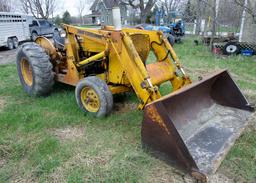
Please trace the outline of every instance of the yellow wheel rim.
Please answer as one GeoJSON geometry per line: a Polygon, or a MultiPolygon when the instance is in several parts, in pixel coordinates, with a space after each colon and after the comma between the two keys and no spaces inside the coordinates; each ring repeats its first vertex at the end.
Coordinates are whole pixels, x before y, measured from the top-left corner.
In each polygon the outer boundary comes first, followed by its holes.
{"type": "Polygon", "coordinates": [[[90,112],[93,112],[94,113],[98,111],[100,107],[100,99],[96,92],[91,88],[87,87],[86,87],[82,89],[80,94],[82,103],[86,110],[90,112]]]}
{"type": "Polygon", "coordinates": [[[21,62],[21,70],[23,78],[25,82],[28,86],[32,86],[33,82],[33,76],[32,69],[29,63],[26,59],[23,58],[21,62]]]}

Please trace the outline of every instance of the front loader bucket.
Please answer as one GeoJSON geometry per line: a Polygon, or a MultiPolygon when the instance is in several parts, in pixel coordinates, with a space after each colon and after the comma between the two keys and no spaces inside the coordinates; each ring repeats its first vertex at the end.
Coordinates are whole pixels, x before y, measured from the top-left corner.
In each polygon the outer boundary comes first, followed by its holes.
{"type": "Polygon", "coordinates": [[[248,117],[254,109],[248,103],[246,99],[241,92],[226,70],[225,70],[209,76],[200,81],[184,87],[146,106],[144,112],[144,119],[142,125],[142,141],[143,145],[157,151],[164,153],[170,158],[190,171],[193,176],[203,181],[207,180],[208,175],[215,173],[220,164],[228,152],[247,124],[248,117]]]}

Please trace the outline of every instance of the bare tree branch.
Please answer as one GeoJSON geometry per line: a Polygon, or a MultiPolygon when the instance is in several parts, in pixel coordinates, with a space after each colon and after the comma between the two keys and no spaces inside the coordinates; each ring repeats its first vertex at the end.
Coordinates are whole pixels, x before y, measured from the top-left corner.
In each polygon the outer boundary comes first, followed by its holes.
{"type": "Polygon", "coordinates": [[[31,13],[34,17],[38,18],[42,18],[47,19],[53,14],[57,7],[57,3],[56,0],[20,0],[22,6],[21,9],[24,13],[31,13]]]}
{"type": "Polygon", "coordinates": [[[12,2],[9,0],[0,0],[0,12],[10,12],[12,9],[12,2]]]}
{"type": "Polygon", "coordinates": [[[251,5],[249,5],[245,6],[245,1],[243,0],[234,0],[234,3],[243,8],[252,18],[254,23],[256,23],[256,1],[254,5],[254,6],[249,3],[251,2],[250,1],[247,3],[251,5]]]}
{"type": "Polygon", "coordinates": [[[157,0],[138,0],[140,1],[136,0],[123,0],[120,2],[127,4],[125,5],[130,5],[132,8],[137,9],[137,7],[140,11],[141,17],[141,23],[145,23],[146,21],[147,16],[150,14],[151,10],[154,6],[157,0]]]}
{"type": "Polygon", "coordinates": [[[84,18],[83,18],[85,7],[86,9],[86,4],[90,3],[89,2],[88,0],[78,0],[76,9],[77,9],[80,19],[80,23],[83,24],[84,24],[84,18]]]}

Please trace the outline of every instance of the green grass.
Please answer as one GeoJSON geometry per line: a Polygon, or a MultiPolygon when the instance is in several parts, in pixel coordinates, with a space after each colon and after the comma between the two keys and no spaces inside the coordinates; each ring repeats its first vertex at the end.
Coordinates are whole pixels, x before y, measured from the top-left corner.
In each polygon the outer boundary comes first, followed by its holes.
{"type": "MultiPolygon", "coordinates": [[[[132,94],[125,97],[121,96],[115,98],[117,104],[113,112],[109,117],[102,119],[97,119],[82,113],[77,106],[74,95],[74,88],[59,84],[56,85],[53,92],[49,97],[31,98],[22,90],[19,82],[15,65],[0,65],[0,178],[0,182],[22,181],[27,182],[141,182],[154,182],[180,180],[186,172],[180,172],[171,166],[151,156],[141,148],[140,129],[143,113],[136,110],[136,97],[132,94]],[[65,136],[70,133],[75,135],[69,137],[65,136]],[[68,129],[68,133],[64,131],[68,129]]],[[[196,80],[198,76],[220,69],[228,68],[234,78],[250,100],[256,103],[256,66],[255,57],[249,57],[235,56],[226,58],[213,56],[205,46],[193,46],[193,38],[187,38],[183,43],[175,46],[176,52],[189,74],[196,80]]],[[[222,164],[219,170],[235,180],[249,181],[254,182],[256,178],[256,126],[254,120],[251,125],[237,142],[222,164]]],[[[166,92],[168,86],[164,85],[161,90],[166,92]]]]}

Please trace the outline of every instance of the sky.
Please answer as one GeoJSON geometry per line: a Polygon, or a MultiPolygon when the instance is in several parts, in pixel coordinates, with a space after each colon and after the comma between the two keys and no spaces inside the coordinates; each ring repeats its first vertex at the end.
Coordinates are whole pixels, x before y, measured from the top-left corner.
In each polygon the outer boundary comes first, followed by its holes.
{"type": "MultiPolygon", "coordinates": [[[[80,0],[58,0],[56,1],[60,1],[58,9],[57,8],[56,14],[62,15],[66,10],[72,15],[70,16],[78,16],[78,14],[77,10],[78,2],[80,0]]],[[[85,9],[84,14],[89,14],[91,13],[90,10],[89,11],[91,5],[94,0],[88,0],[89,4],[88,2],[87,5],[85,9]]]]}

